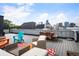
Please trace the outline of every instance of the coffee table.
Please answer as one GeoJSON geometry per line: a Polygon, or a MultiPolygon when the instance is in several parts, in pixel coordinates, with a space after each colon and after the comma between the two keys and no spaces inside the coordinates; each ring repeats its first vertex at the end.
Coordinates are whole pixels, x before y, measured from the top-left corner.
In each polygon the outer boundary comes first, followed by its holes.
{"type": "Polygon", "coordinates": [[[5,48],[6,51],[16,56],[19,56],[24,53],[30,49],[30,45],[26,45],[25,47],[18,47],[18,43],[13,43],[15,44],[11,44],[6,47],[5,48]]]}

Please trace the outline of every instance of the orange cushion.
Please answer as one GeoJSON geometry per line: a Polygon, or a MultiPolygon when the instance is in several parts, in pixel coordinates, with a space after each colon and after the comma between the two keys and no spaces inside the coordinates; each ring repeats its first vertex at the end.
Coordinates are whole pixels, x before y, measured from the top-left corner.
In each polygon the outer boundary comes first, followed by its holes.
{"type": "Polygon", "coordinates": [[[9,39],[1,39],[0,42],[0,48],[4,47],[6,44],[9,44],[9,39]]]}

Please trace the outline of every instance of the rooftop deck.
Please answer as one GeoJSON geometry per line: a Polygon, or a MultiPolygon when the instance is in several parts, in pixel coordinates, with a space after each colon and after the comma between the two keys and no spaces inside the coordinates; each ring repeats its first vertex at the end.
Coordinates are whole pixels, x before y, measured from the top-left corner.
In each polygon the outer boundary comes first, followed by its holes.
{"type": "MultiPolygon", "coordinates": [[[[59,56],[65,56],[66,55],[66,51],[79,51],[79,43],[77,43],[73,41],[69,41],[69,39],[65,39],[57,38],[57,41],[48,41],[47,39],[46,46],[48,48],[54,48],[56,51],[56,55],[59,56]]],[[[34,38],[37,38],[38,36],[25,35],[24,34],[24,39],[26,43],[28,39],[29,40],[34,38]]],[[[18,35],[16,34],[10,34],[12,33],[4,35],[7,36],[9,39],[10,37],[10,43],[13,43],[13,38],[11,38],[15,35],[18,35]]]]}

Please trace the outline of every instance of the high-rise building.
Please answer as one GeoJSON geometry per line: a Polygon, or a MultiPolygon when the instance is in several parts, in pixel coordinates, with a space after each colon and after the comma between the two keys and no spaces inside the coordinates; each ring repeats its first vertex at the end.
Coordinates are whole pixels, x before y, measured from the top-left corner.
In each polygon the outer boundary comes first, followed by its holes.
{"type": "Polygon", "coordinates": [[[70,27],[75,27],[77,25],[74,23],[70,23],[70,27]]]}
{"type": "Polygon", "coordinates": [[[43,29],[44,28],[44,24],[37,24],[36,27],[36,29],[43,29]]]}
{"type": "Polygon", "coordinates": [[[51,28],[52,27],[49,22],[50,21],[46,20],[45,28],[51,28]]]}
{"type": "Polygon", "coordinates": [[[64,26],[65,28],[70,26],[69,22],[64,22],[64,26]]]}
{"type": "Polygon", "coordinates": [[[59,27],[63,27],[63,24],[61,23],[59,23],[59,27]]]}

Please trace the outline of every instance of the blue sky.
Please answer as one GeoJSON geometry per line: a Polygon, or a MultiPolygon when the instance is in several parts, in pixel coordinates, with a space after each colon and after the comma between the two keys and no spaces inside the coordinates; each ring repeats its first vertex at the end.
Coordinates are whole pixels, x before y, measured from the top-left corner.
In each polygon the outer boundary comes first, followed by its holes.
{"type": "Polygon", "coordinates": [[[22,4],[24,3],[0,3],[0,15],[3,15],[4,17],[4,19],[9,19],[7,20],[13,21],[11,22],[17,25],[20,25],[25,22],[28,22],[33,21],[37,23],[43,22],[44,24],[46,20],[49,20],[50,24],[53,25],[60,22],[66,22],[64,21],[74,22],[79,25],[79,3],[37,3],[33,4],[35,3],[29,3],[31,4],[27,3],[22,4]]]}

